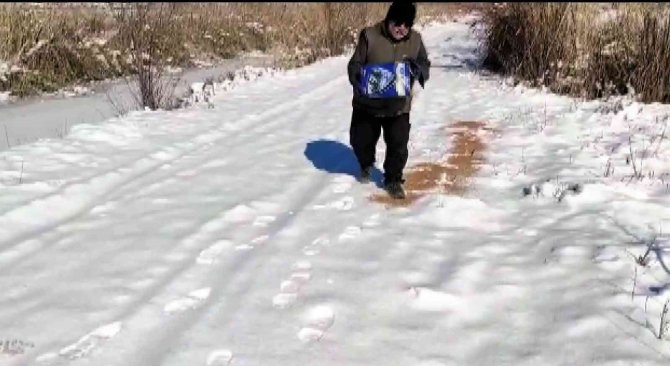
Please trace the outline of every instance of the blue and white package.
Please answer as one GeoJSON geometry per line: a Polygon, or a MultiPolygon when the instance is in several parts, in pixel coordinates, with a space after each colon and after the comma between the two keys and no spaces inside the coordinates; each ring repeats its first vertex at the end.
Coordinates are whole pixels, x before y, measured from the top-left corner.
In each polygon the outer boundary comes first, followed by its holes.
{"type": "Polygon", "coordinates": [[[388,63],[384,64],[371,64],[363,66],[361,72],[361,83],[360,88],[365,96],[372,98],[391,98],[404,97],[410,95],[410,73],[409,66],[405,63],[388,63]]]}

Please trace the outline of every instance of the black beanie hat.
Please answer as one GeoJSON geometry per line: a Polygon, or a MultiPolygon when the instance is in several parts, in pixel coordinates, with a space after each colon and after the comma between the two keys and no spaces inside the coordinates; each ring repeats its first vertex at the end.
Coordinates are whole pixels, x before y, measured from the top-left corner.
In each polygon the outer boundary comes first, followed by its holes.
{"type": "Polygon", "coordinates": [[[394,1],[389,8],[385,20],[386,22],[393,21],[397,23],[402,23],[406,24],[411,27],[414,23],[416,15],[416,7],[415,3],[399,1],[394,1]]]}

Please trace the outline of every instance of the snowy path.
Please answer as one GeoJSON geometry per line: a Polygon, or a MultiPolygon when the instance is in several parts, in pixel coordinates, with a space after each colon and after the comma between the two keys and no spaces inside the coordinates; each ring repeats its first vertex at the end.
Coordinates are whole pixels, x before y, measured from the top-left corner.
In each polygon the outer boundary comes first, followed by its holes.
{"type": "Polygon", "coordinates": [[[659,269],[659,262],[639,271],[637,300],[631,300],[634,263],[624,249],[642,253],[645,245],[632,242],[626,231],[638,234],[670,218],[666,194],[646,194],[595,175],[603,165],[597,149],[585,148],[583,142],[600,135],[583,126],[600,121],[590,104],[535,91],[504,87],[497,78],[474,74],[467,66],[476,61],[473,38],[465,22],[432,26],[423,33],[434,65],[432,79],[414,106],[410,163],[435,160],[448,152],[451,142],[442,128],[458,121],[484,121],[496,132],[480,131],[488,145],[485,164],[465,196],[431,195],[406,208],[388,208],[368,200],[379,188],[354,181],[355,163],[347,142],[351,109],[345,57],[332,58],[307,67],[256,80],[217,95],[215,109],[198,106],[174,112],[137,112],[105,124],[76,126],[65,140],[45,140],[1,153],[0,240],[0,339],[28,342],[21,354],[0,353],[0,364],[15,365],[589,365],[665,365],[670,357],[669,340],[658,340],[640,321],[658,322],[657,314],[667,294],[650,297],[647,315],[642,306],[646,289],[666,282],[669,274],[659,269]],[[559,176],[562,181],[582,183],[584,191],[558,202],[549,195],[522,198],[521,191],[529,183],[559,176]]]}

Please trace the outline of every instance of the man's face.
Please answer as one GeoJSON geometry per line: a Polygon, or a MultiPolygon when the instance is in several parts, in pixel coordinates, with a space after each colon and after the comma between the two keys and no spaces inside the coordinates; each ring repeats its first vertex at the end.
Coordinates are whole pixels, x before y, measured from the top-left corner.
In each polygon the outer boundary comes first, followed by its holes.
{"type": "Polygon", "coordinates": [[[399,40],[405,37],[409,33],[410,27],[410,26],[404,23],[398,23],[395,21],[391,20],[388,24],[389,32],[395,40],[399,40]]]}

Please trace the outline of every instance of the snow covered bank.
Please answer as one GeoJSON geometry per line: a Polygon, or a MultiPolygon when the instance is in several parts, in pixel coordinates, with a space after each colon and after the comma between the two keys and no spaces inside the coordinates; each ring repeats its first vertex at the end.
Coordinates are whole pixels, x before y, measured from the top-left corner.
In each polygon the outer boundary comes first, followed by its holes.
{"type": "MultiPolygon", "coordinates": [[[[93,87],[69,91],[64,91],[58,95],[47,97],[34,98],[10,103],[9,94],[0,94],[0,151],[5,150],[9,147],[25,144],[43,138],[62,138],[67,135],[73,126],[82,123],[97,123],[138,108],[128,83],[121,80],[105,84],[98,84],[93,87]]],[[[248,57],[232,60],[219,66],[190,70],[183,73],[175,90],[177,96],[185,95],[190,84],[212,78],[216,80],[225,78],[227,74],[243,69],[244,65],[259,67],[269,66],[270,60],[266,57],[248,57]]]]}

